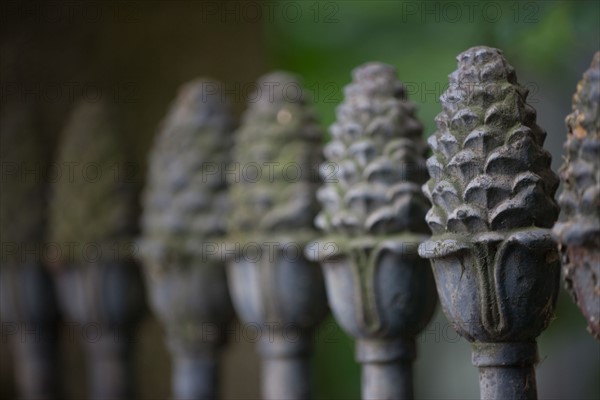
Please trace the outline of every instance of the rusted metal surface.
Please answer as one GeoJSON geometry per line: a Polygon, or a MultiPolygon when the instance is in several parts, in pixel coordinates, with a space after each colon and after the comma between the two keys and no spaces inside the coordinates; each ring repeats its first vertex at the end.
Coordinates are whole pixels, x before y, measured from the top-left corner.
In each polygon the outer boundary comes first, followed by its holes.
{"type": "Polygon", "coordinates": [[[264,399],[309,399],[312,395],[311,372],[309,362],[312,351],[312,333],[328,310],[322,274],[318,265],[304,256],[302,249],[316,234],[313,222],[317,209],[316,190],[320,181],[316,172],[320,155],[322,133],[298,79],[288,73],[276,72],[260,77],[257,92],[248,97],[253,99],[244,115],[242,125],[235,135],[234,164],[240,173],[232,175],[231,195],[233,207],[230,219],[228,276],[230,290],[237,313],[244,322],[258,327],[261,335],[259,350],[262,360],[262,391],[264,399]],[[261,174],[243,173],[246,168],[253,165],[259,168],[261,174]],[[291,166],[298,174],[287,170],[291,166]]]}
{"type": "Polygon", "coordinates": [[[217,248],[225,233],[227,209],[227,185],[221,170],[229,161],[233,120],[228,105],[220,95],[220,83],[209,79],[199,79],[188,83],[182,87],[156,138],[149,160],[149,170],[143,200],[144,211],[142,220],[141,255],[144,262],[152,308],[165,328],[168,346],[173,359],[172,383],[174,399],[213,399],[218,397],[218,357],[225,342],[225,329],[234,316],[226,282],[224,261],[208,249],[217,248]]]}
{"type": "Polygon", "coordinates": [[[578,84],[577,91],[573,98],[573,111],[566,119],[568,130],[567,140],[564,146],[566,153],[565,162],[559,172],[565,188],[558,200],[561,207],[561,217],[552,232],[559,244],[563,257],[565,284],[587,321],[589,332],[600,341],[600,171],[600,52],[597,52],[589,69],[578,84]]]}
{"type": "Polygon", "coordinates": [[[428,140],[434,153],[427,163],[431,179],[422,188],[433,205],[426,218],[433,232],[431,240],[420,245],[418,253],[431,260],[441,303],[447,317],[461,335],[473,343],[473,364],[479,368],[482,399],[534,399],[536,394],[533,366],[537,360],[536,338],[552,320],[559,285],[560,260],[549,230],[558,216],[558,207],[553,198],[559,180],[550,168],[551,155],[542,147],[546,134],[536,123],[536,111],[526,103],[527,90],[518,84],[514,68],[510,66],[500,50],[486,47],[474,47],[458,55],[458,69],[450,75],[450,87],[441,97],[442,111],[436,118],[438,131],[428,140]]]}
{"type": "Polygon", "coordinates": [[[392,67],[377,63],[368,63],[354,70],[352,83],[345,87],[345,100],[337,110],[337,121],[331,128],[333,139],[324,150],[327,161],[321,168],[325,185],[318,191],[322,209],[315,223],[328,235],[307,248],[307,254],[320,261],[324,269],[330,305],[337,320],[346,331],[356,339],[356,360],[362,364],[362,399],[409,399],[413,397],[412,364],[416,356],[415,337],[431,319],[436,303],[435,287],[429,262],[418,257],[417,247],[429,231],[424,218],[429,205],[419,187],[426,179],[425,159],[426,145],[422,138],[422,126],[415,116],[415,106],[405,99],[405,91],[392,67]]]}

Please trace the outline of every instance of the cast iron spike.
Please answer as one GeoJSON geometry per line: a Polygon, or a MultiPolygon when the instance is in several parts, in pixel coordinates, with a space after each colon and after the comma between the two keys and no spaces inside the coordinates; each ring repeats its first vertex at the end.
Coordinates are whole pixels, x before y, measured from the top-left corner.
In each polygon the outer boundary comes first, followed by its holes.
{"type": "Polygon", "coordinates": [[[546,134],[536,123],[536,111],[526,103],[527,90],[518,83],[514,69],[508,63],[500,50],[486,47],[474,47],[457,56],[458,69],[449,75],[450,87],[441,97],[443,111],[436,118],[438,131],[429,140],[434,155],[427,162],[431,178],[422,188],[433,204],[426,219],[433,232],[433,238],[419,247],[419,254],[431,259],[439,295],[445,314],[460,334],[473,343],[473,364],[479,368],[481,397],[485,400],[532,399],[537,397],[534,366],[537,360],[536,338],[552,320],[558,289],[560,263],[555,244],[549,230],[558,216],[558,207],[553,198],[559,179],[550,169],[551,155],[542,147],[546,134]]]}
{"type": "Polygon", "coordinates": [[[2,104],[2,115],[0,119],[0,157],[2,165],[2,178],[0,184],[0,236],[2,240],[2,259],[0,263],[0,315],[8,333],[13,326],[14,332],[5,336],[15,334],[19,339],[14,341],[15,349],[16,380],[21,398],[60,399],[59,352],[58,348],[59,334],[59,315],[56,297],[50,276],[39,255],[44,239],[46,223],[45,218],[47,190],[47,177],[50,155],[39,125],[36,113],[29,105],[2,104]],[[23,335],[16,335],[27,326],[44,335],[27,335],[23,341],[23,335]]]}
{"type": "Polygon", "coordinates": [[[136,194],[134,177],[126,175],[127,157],[114,109],[105,101],[91,102],[82,101],[75,108],[63,132],[56,164],[65,170],[54,183],[50,206],[50,241],[61,249],[55,263],[59,302],[71,321],[76,321],[82,326],[95,326],[89,338],[83,334],[90,366],[90,397],[95,399],[118,398],[132,398],[134,385],[132,339],[144,308],[143,283],[138,269],[131,257],[132,237],[136,229],[136,194]]]}
{"type": "Polygon", "coordinates": [[[276,72],[262,77],[258,83],[257,91],[249,97],[249,107],[243,118],[243,124],[237,132],[234,154],[233,174],[228,175],[232,182],[231,197],[234,206],[230,223],[230,251],[236,251],[228,265],[228,278],[235,308],[245,322],[259,324],[263,329],[259,350],[263,359],[262,388],[264,399],[310,399],[311,393],[309,360],[311,351],[311,333],[327,312],[327,302],[321,273],[317,265],[304,257],[302,250],[305,244],[316,236],[313,221],[318,206],[315,195],[319,182],[317,168],[319,162],[322,134],[313,111],[308,107],[301,85],[296,77],[282,72],[276,72]]]}
{"type": "Polygon", "coordinates": [[[412,364],[416,356],[415,337],[430,322],[436,303],[435,287],[429,262],[418,257],[416,246],[427,237],[429,230],[424,220],[429,204],[419,188],[427,178],[424,158],[427,147],[422,138],[422,126],[415,115],[415,106],[405,99],[405,89],[397,79],[394,67],[378,63],[370,63],[353,70],[353,82],[345,87],[345,99],[337,111],[337,121],[331,128],[332,140],[324,150],[327,161],[321,169],[325,185],[317,192],[323,208],[315,222],[330,236],[306,251],[323,263],[330,304],[337,321],[357,340],[356,358],[362,365],[362,399],[409,399],[413,397],[412,364]]]}
{"type": "Polygon", "coordinates": [[[573,98],[573,111],[566,119],[568,130],[567,140],[564,146],[567,154],[563,165],[560,170],[560,176],[565,188],[559,198],[561,209],[560,221],[553,227],[553,234],[563,254],[564,273],[566,286],[588,322],[588,330],[600,341],[600,52],[596,52],[590,67],[583,76],[577,87],[577,91],[573,98]]]}
{"type": "Polygon", "coordinates": [[[233,121],[230,110],[221,94],[220,83],[207,79],[199,79],[183,85],[156,138],[149,159],[149,167],[143,203],[141,250],[153,307],[165,327],[170,351],[174,360],[173,391],[176,399],[213,399],[217,397],[217,370],[218,354],[225,341],[225,328],[233,317],[233,310],[227,288],[224,263],[219,260],[214,250],[224,238],[227,210],[227,189],[223,167],[229,162],[233,121]],[[211,328],[211,335],[206,335],[207,326],[211,328]]]}

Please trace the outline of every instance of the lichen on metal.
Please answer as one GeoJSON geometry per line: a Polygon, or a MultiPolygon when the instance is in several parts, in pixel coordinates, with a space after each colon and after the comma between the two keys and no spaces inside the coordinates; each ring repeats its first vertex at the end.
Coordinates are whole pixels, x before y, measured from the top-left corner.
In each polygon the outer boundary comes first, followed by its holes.
{"type": "Polygon", "coordinates": [[[86,264],[86,258],[105,262],[124,261],[126,252],[130,258],[131,240],[136,230],[136,179],[125,173],[129,161],[122,134],[119,128],[116,112],[112,105],[102,100],[97,102],[82,101],[75,107],[64,130],[55,162],[61,169],[62,175],[53,181],[49,215],[50,240],[62,249],[62,262],[74,265],[86,264]],[[86,256],[86,249],[92,248],[90,257],[86,256]],[[74,246],[72,251],[68,251],[69,246],[74,246]]]}
{"type": "Polygon", "coordinates": [[[178,266],[196,266],[206,264],[216,252],[205,244],[216,245],[225,236],[228,208],[227,187],[224,174],[226,165],[230,162],[231,134],[234,124],[231,112],[225,98],[221,98],[219,89],[216,95],[210,94],[209,89],[218,86],[215,80],[199,79],[184,85],[163,122],[150,154],[146,186],[143,195],[143,204],[141,253],[148,267],[157,270],[178,266]]]}
{"type": "Polygon", "coordinates": [[[332,141],[326,145],[324,152],[326,159],[321,168],[324,184],[317,194],[323,208],[315,222],[326,235],[306,248],[306,254],[321,262],[324,270],[329,302],[336,319],[344,329],[356,339],[356,358],[362,365],[362,398],[413,398],[412,364],[416,356],[415,337],[430,321],[436,304],[435,288],[429,262],[420,258],[416,252],[418,244],[427,238],[429,230],[424,218],[430,204],[420,190],[427,177],[425,162],[426,145],[422,137],[423,126],[416,117],[414,104],[406,99],[405,87],[397,80],[395,68],[373,61],[353,70],[353,80],[345,89],[345,99],[337,110],[337,121],[331,126],[332,141]]]}
{"type": "Polygon", "coordinates": [[[262,361],[262,391],[264,399],[309,399],[312,393],[310,359],[313,347],[312,332],[325,316],[328,310],[323,278],[318,265],[306,259],[302,252],[303,247],[317,235],[313,223],[317,210],[316,191],[319,185],[318,166],[321,159],[322,132],[305,90],[296,76],[282,72],[273,72],[258,79],[256,91],[248,96],[248,108],[236,133],[234,149],[234,163],[230,166],[231,200],[233,208],[229,222],[228,245],[228,280],[233,302],[239,316],[246,323],[259,325],[271,334],[261,336],[258,346],[262,361]],[[298,334],[292,342],[286,335],[290,328],[298,334]]]}
{"type": "Polygon", "coordinates": [[[271,240],[275,237],[301,245],[315,237],[313,221],[318,209],[315,193],[319,183],[317,168],[320,161],[322,134],[314,112],[307,102],[307,94],[296,77],[285,72],[275,72],[261,77],[257,84],[258,90],[249,96],[248,108],[243,117],[241,126],[236,133],[234,156],[235,164],[231,167],[232,173],[228,175],[231,185],[231,198],[233,209],[229,224],[231,240],[241,242],[271,240]]]}
{"type": "Polygon", "coordinates": [[[564,146],[566,153],[565,161],[559,172],[565,188],[559,198],[561,213],[559,221],[553,228],[553,234],[558,242],[564,257],[564,268],[566,285],[588,321],[589,330],[600,341],[600,120],[600,52],[596,52],[590,67],[577,86],[577,91],[573,97],[573,111],[566,119],[568,130],[567,139],[564,146]]]}
{"type": "Polygon", "coordinates": [[[443,110],[436,118],[437,132],[428,140],[435,155],[428,160],[429,171],[432,178],[423,188],[433,205],[427,216],[427,221],[435,236],[460,235],[476,239],[478,235],[493,231],[507,233],[520,228],[534,227],[551,228],[559,210],[553,198],[559,181],[550,168],[551,155],[542,147],[546,134],[535,122],[537,112],[526,102],[527,90],[517,82],[515,71],[506,61],[498,50],[487,48],[474,48],[458,56],[459,68],[449,76],[450,82],[449,88],[441,98],[443,110]]]}

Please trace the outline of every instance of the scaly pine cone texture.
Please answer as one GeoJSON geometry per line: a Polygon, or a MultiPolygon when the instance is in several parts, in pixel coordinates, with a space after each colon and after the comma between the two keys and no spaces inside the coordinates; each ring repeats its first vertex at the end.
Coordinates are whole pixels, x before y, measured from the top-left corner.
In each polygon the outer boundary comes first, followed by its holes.
{"type": "Polygon", "coordinates": [[[60,263],[83,264],[91,260],[106,263],[124,261],[130,251],[131,240],[136,228],[136,204],[135,177],[129,176],[127,160],[116,118],[115,111],[103,101],[92,103],[82,101],[76,106],[64,130],[56,162],[61,167],[62,175],[53,185],[53,191],[50,204],[50,240],[60,246],[63,258],[60,263]]]}
{"type": "Polygon", "coordinates": [[[317,193],[323,208],[316,221],[318,227],[333,235],[357,236],[394,234],[403,232],[428,233],[428,228],[423,219],[430,206],[419,188],[427,178],[424,157],[427,149],[422,137],[422,125],[415,116],[415,105],[405,99],[405,88],[397,79],[394,67],[378,63],[369,63],[353,70],[353,82],[345,87],[345,101],[337,108],[337,121],[330,129],[333,139],[323,150],[328,163],[323,164],[321,171],[325,184],[317,193]]]}
{"type": "Polygon", "coordinates": [[[600,341],[600,52],[596,52],[590,68],[584,73],[583,80],[579,82],[576,93],[573,98],[573,111],[566,119],[568,130],[567,140],[565,144],[566,155],[565,162],[559,171],[564,185],[564,189],[559,199],[561,210],[560,220],[553,229],[554,238],[558,241],[564,256],[563,264],[566,287],[570,291],[588,322],[589,331],[600,341]]]}
{"type": "Polygon", "coordinates": [[[0,155],[2,164],[3,174],[0,184],[0,208],[1,212],[0,223],[0,235],[3,244],[1,266],[18,266],[26,260],[24,250],[32,251],[41,244],[44,235],[47,180],[46,178],[48,157],[47,144],[43,142],[40,132],[40,127],[35,124],[35,116],[31,110],[25,107],[9,104],[3,105],[0,131],[1,139],[0,155]],[[9,246],[14,247],[14,251],[8,251],[9,246]]]}
{"type": "Polygon", "coordinates": [[[493,231],[508,233],[515,229],[532,227],[551,228],[558,215],[558,207],[553,198],[558,185],[558,178],[550,169],[551,155],[542,147],[546,134],[536,123],[536,112],[526,101],[528,91],[518,83],[515,71],[508,63],[500,50],[486,47],[474,47],[457,56],[458,69],[449,75],[450,87],[441,97],[442,111],[436,118],[437,132],[428,140],[434,154],[426,161],[431,178],[422,188],[433,205],[426,218],[435,236],[450,234],[470,235],[493,231]]]}
{"type": "Polygon", "coordinates": [[[573,98],[573,111],[566,119],[569,131],[565,145],[566,155],[565,163],[559,171],[565,188],[558,200],[561,207],[561,218],[554,229],[554,233],[563,244],[570,245],[588,245],[597,249],[600,248],[600,52],[597,52],[589,69],[578,84],[577,91],[573,98]]]}
{"type": "Polygon", "coordinates": [[[243,116],[242,125],[236,133],[234,152],[235,162],[228,177],[232,184],[231,199],[234,207],[230,223],[230,231],[232,239],[251,240],[262,237],[277,237],[301,243],[311,240],[314,233],[313,221],[318,209],[316,193],[319,184],[318,167],[320,160],[322,133],[313,110],[308,106],[306,97],[298,79],[294,76],[283,72],[275,72],[264,76],[258,81],[258,90],[249,97],[249,107],[243,116]]]}
{"type": "Polygon", "coordinates": [[[148,264],[165,267],[170,263],[181,265],[198,265],[203,256],[203,242],[217,240],[224,236],[226,227],[227,199],[225,176],[225,167],[229,161],[233,120],[229,107],[221,96],[220,84],[204,79],[198,79],[183,86],[164,121],[149,158],[149,169],[143,199],[144,212],[142,219],[142,253],[148,264]]]}

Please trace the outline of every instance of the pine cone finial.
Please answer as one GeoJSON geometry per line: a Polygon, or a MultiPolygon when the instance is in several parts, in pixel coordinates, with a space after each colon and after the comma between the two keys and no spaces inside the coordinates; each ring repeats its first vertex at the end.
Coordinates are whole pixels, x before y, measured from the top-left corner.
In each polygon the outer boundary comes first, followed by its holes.
{"type": "Polygon", "coordinates": [[[596,52],[590,67],[584,74],[577,87],[577,91],[573,98],[573,111],[566,119],[568,130],[567,140],[564,146],[566,153],[565,162],[560,170],[560,175],[565,187],[559,198],[561,209],[560,221],[553,227],[553,236],[558,241],[564,256],[564,273],[566,285],[588,321],[589,331],[600,340],[600,311],[598,307],[600,296],[600,81],[600,52],[596,52]]]}
{"type": "Polygon", "coordinates": [[[104,101],[93,103],[81,101],[75,108],[64,130],[56,162],[63,170],[63,174],[53,185],[53,190],[50,206],[50,240],[62,247],[63,262],[74,264],[82,264],[92,258],[97,261],[108,262],[121,261],[131,255],[126,253],[136,229],[136,202],[135,181],[124,173],[127,161],[114,110],[104,101]],[[85,249],[93,245],[93,256],[87,257],[85,249]],[[71,253],[66,251],[70,246],[74,246],[71,253]]]}
{"type": "Polygon", "coordinates": [[[435,237],[447,234],[474,235],[492,231],[507,233],[515,229],[531,227],[551,228],[558,214],[558,207],[553,198],[558,185],[558,177],[550,170],[551,155],[542,147],[546,134],[536,123],[536,112],[526,101],[528,91],[518,83],[514,69],[508,63],[500,50],[486,47],[474,47],[457,56],[458,69],[449,75],[450,87],[441,97],[443,111],[436,117],[437,132],[428,139],[434,155],[426,161],[431,178],[422,188],[433,205],[426,218],[435,237]]]}
{"type": "Polygon", "coordinates": [[[582,80],[578,83],[577,91],[573,97],[573,111],[566,119],[569,132],[565,143],[566,157],[564,165],[560,168],[560,174],[565,187],[559,199],[561,209],[561,217],[553,231],[556,237],[565,245],[579,245],[588,244],[593,247],[600,248],[600,178],[598,174],[600,170],[600,52],[597,52],[590,67],[585,73],[582,80]]]}
{"type": "Polygon", "coordinates": [[[283,236],[290,240],[301,243],[311,240],[314,234],[313,220],[318,208],[315,195],[319,182],[317,167],[319,163],[322,134],[314,111],[310,108],[298,78],[283,72],[276,72],[260,77],[257,91],[249,97],[249,107],[243,117],[242,124],[236,133],[234,149],[234,173],[227,176],[232,182],[231,193],[233,210],[229,225],[231,237],[243,240],[250,235],[253,240],[258,236],[283,236]]]}
{"type": "Polygon", "coordinates": [[[317,194],[323,208],[315,222],[328,236],[308,246],[306,252],[308,256],[320,262],[324,273],[329,303],[335,318],[342,328],[356,340],[356,360],[362,364],[362,398],[413,399],[411,366],[416,356],[415,338],[430,321],[436,305],[435,285],[429,261],[421,258],[415,252],[415,245],[426,239],[429,230],[424,218],[430,204],[420,190],[427,177],[425,162],[426,145],[422,137],[423,127],[417,118],[414,104],[406,99],[404,87],[397,77],[395,67],[371,61],[358,67],[352,71],[352,82],[344,88],[345,99],[337,109],[336,121],[330,128],[332,139],[326,146],[324,152],[327,162],[320,167],[324,183],[317,194]]]}
{"type": "Polygon", "coordinates": [[[2,250],[1,266],[19,266],[28,258],[23,250],[31,250],[43,240],[45,223],[47,188],[45,176],[48,159],[47,144],[43,142],[40,132],[40,127],[36,125],[34,113],[28,108],[11,104],[3,104],[0,130],[1,136],[0,155],[3,173],[0,185],[0,234],[4,246],[15,246],[10,252],[7,247],[2,250]]]}
{"type": "Polygon", "coordinates": [[[353,82],[345,87],[345,100],[337,109],[337,122],[331,126],[332,141],[326,145],[324,152],[327,161],[320,170],[326,184],[317,192],[323,208],[316,221],[316,225],[331,235],[355,236],[396,234],[404,232],[429,233],[428,227],[423,221],[429,205],[419,189],[427,178],[424,156],[427,150],[421,135],[423,127],[416,117],[414,104],[406,100],[404,87],[397,78],[395,68],[379,63],[369,63],[353,70],[353,82]]]}
{"type": "Polygon", "coordinates": [[[182,86],[156,138],[150,155],[147,182],[143,197],[144,212],[142,218],[142,253],[148,264],[164,268],[170,263],[181,265],[198,265],[201,258],[206,258],[202,245],[204,241],[217,240],[225,235],[227,208],[227,187],[224,174],[226,164],[230,161],[231,133],[234,122],[228,104],[220,96],[221,90],[208,91],[221,85],[212,80],[199,79],[182,86]]]}
{"type": "Polygon", "coordinates": [[[419,255],[431,259],[441,300],[445,313],[462,336],[475,343],[532,341],[547,327],[552,318],[557,297],[560,262],[550,230],[557,217],[558,207],[553,197],[558,185],[558,178],[550,168],[551,155],[542,147],[546,134],[536,123],[536,111],[526,103],[527,90],[518,84],[514,69],[508,63],[500,50],[487,47],[474,47],[457,56],[458,69],[449,75],[450,87],[441,97],[442,111],[436,118],[438,131],[428,139],[434,155],[426,161],[431,177],[422,189],[433,204],[425,219],[433,231],[432,239],[419,245],[419,255]]]}

